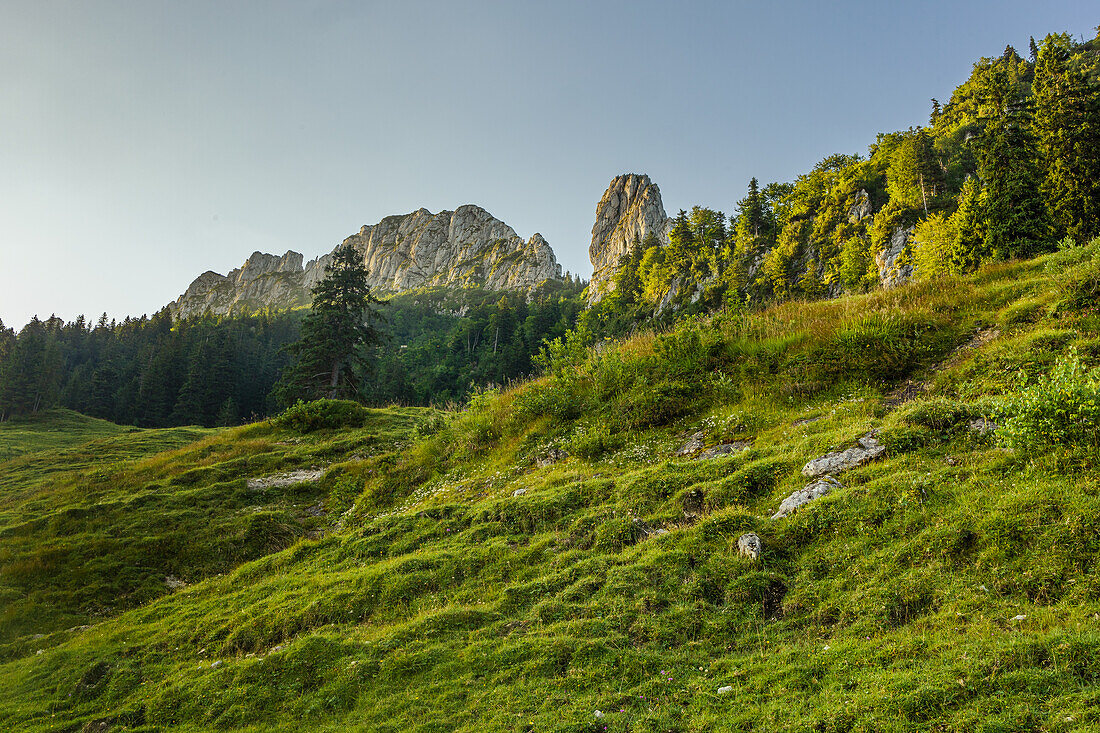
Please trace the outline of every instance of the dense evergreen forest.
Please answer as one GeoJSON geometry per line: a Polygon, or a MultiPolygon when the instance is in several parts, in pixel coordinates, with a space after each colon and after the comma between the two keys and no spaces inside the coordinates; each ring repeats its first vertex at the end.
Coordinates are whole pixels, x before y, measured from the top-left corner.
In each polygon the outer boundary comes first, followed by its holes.
{"type": "MultiPolygon", "coordinates": [[[[829,155],[795,182],[760,184],[754,177],[732,214],[697,206],[675,217],[667,246],[654,237],[638,242],[621,263],[613,291],[591,309],[584,309],[581,282],[548,283],[533,294],[433,289],[396,295],[382,308],[388,340],[374,353],[374,373],[362,380],[361,399],[368,403],[440,404],[464,399],[470,392],[532,373],[532,358],[547,341],[566,338],[582,346],[599,337],[620,336],[643,324],[651,327],[688,313],[750,307],[776,300],[827,298],[910,276],[923,279],[970,272],[984,262],[1030,256],[1083,243],[1100,234],[1100,38],[1081,43],[1061,33],[1030,44],[1027,59],[1008,46],[1000,56],[981,59],[944,105],[933,99],[928,125],[880,135],[865,155],[829,155]]],[[[120,423],[144,426],[233,424],[278,410],[270,389],[289,359],[283,347],[298,337],[301,313],[264,314],[225,320],[199,319],[173,323],[166,309],[152,316],[115,322],[33,320],[17,333],[0,322],[0,419],[57,404],[120,423]]]]}
{"type": "MultiPolygon", "coordinates": [[[[200,425],[232,425],[280,410],[271,390],[290,357],[283,348],[298,338],[303,312],[288,312],[227,319],[197,318],[173,322],[166,308],[152,316],[110,322],[104,314],[93,327],[82,316],[69,324],[56,317],[33,320],[17,333],[0,323],[0,418],[23,414],[58,405],[118,423],[142,426],[200,425]]],[[[432,289],[397,295],[380,307],[387,339],[373,353],[374,371],[362,380],[361,398],[369,404],[438,404],[462,400],[473,388],[502,383],[532,372],[531,359],[544,339],[558,338],[571,328],[582,306],[583,283],[572,281],[545,284],[527,303],[527,293],[495,293],[472,288],[458,290],[432,289]]]]}

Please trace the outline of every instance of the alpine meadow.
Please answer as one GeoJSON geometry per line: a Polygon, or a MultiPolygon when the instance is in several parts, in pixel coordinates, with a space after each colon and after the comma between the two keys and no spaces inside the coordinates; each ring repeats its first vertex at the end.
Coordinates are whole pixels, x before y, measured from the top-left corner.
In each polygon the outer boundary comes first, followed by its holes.
{"type": "Polygon", "coordinates": [[[541,233],[525,238],[479,205],[385,216],[314,259],[256,252],[226,276],[209,270],[152,316],[32,319],[20,328],[0,326],[0,730],[86,733],[224,731],[868,732],[1098,732],[1100,727],[1100,39],[1054,33],[974,62],[970,76],[905,130],[879,133],[863,151],[830,155],[790,181],[737,180],[738,200],[726,212],[698,204],[670,215],[650,175],[617,171],[595,209],[588,276],[566,271],[541,233]]]}

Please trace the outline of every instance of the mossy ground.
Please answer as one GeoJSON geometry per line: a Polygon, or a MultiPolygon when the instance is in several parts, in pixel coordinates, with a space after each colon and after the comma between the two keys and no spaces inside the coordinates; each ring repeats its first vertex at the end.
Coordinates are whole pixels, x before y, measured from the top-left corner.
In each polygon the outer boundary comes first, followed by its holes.
{"type": "Polygon", "coordinates": [[[1039,376],[1072,348],[1092,366],[1100,359],[1100,320],[1094,308],[1065,305],[1092,256],[1057,256],[987,268],[977,275],[827,302],[787,304],[754,314],[725,314],[575,355],[559,354],[553,376],[478,399],[462,414],[380,410],[362,428],[303,431],[274,422],[225,431],[165,452],[143,454],[131,441],[169,440],[146,432],[105,439],[102,458],[65,472],[57,464],[5,462],[4,507],[0,562],[6,609],[0,726],[14,730],[111,730],[648,731],[1084,731],[1100,729],[1100,478],[1093,446],[1061,445],[1029,457],[1010,453],[966,425],[1019,387],[1019,372],[1039,376]],[[783,497],[806,484],[801,465],[876,428],[890,449],[886,457],[840,475],[844,487],[782,521],[769,519],[783,497]],[[245,477],[331,463],[322,481],[258,494],[246,490],[245,477]],[[750,440],[746,451],[705,462],[673,458],[674,451],[697,430],[710,442],[750,440]],[[760,563],[737,556],[736,539],[751,529],[766,543],[760,563]],[[88,605],[130,587],[113,579],[129,577],[134,601],[91,614],[88,605]],[[162,587],[168,572],[191,582],[172,593],[162,587]],[[573,456],[540,468],[553,446],[573,456]],[[62,630],[82,613],[89,628],[62,630]]]}

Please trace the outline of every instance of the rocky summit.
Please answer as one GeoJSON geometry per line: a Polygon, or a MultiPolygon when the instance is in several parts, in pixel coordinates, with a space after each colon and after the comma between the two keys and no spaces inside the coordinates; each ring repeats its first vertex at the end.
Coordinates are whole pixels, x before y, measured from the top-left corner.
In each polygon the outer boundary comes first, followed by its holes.
{"type": "MultiPolygon", "coordinates": [[[[563,273],[550,246],[538,232],[525,242],[512,228],[476,205],[464,205],[453,211],[444,211],[434,214],[423,208],[406,215],[391,216],[374,225],[368,225],[345,240],[363,254],[373,290],[382,294],[430,286],[480,286],[490,290],[530,290],[546,280],[560,279],[563,273]]],[[[309,305],[311,287],[322,278],[331,255],[325,255],[303,264],[303,255],[290,251],[280,257],[255,251],[242,266],[225,276],[209,271],[199,276],[169,308],[176,319],[199,315],[239,315],[267,309],[280,310],[309,305]]]]}
{"type": "Polygon", "coordinates": [[[607,292],[614,288],[613,278],[623,255],[629,252],[635,238],[641,241],[653,233],[663,245],[667,243],[669,220],[664,209],[659,188],[645,174],[623,174],[613,179],[597,205],[589,252],[593,270],[588,292],[589,304],[595,304],[607,292]]]}

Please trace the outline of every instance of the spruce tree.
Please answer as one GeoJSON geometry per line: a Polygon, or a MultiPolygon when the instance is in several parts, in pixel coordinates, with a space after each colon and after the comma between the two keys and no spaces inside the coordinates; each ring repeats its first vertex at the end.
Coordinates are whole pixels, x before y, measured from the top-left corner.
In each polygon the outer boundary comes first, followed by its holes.
{"type": "Polygon", "coordinates": [[[376,325],[380,317],[372,305],[382,303],[370,293],[367,270],[358,251],[350,244],[344,244],[334,251],[332,261],[325,267],[325,276],[312,290],[313,299],[312,308],[303,321],[300,339],[287,348],[297,359],[282,374],[277,390],[280,401],[289,404],[299,399],[338,398],[353,398],[357,396],[360,376],[368,371],[371,365],[365,349],[381,342],[381,334],[376,325]]]}
{"type": "Polygon", "coordinates": [[[1086,67],[1075,55],[1076,46],[1067,34],[1046,36],[1039,49],[1033,84],[1036,133],[1045,164],[1045,177],[1042,190],[1055,227],[1055,237],[1068,235],[1082,242],[1100,234],[1100,88],[1090,80],[1086,67]]]}

